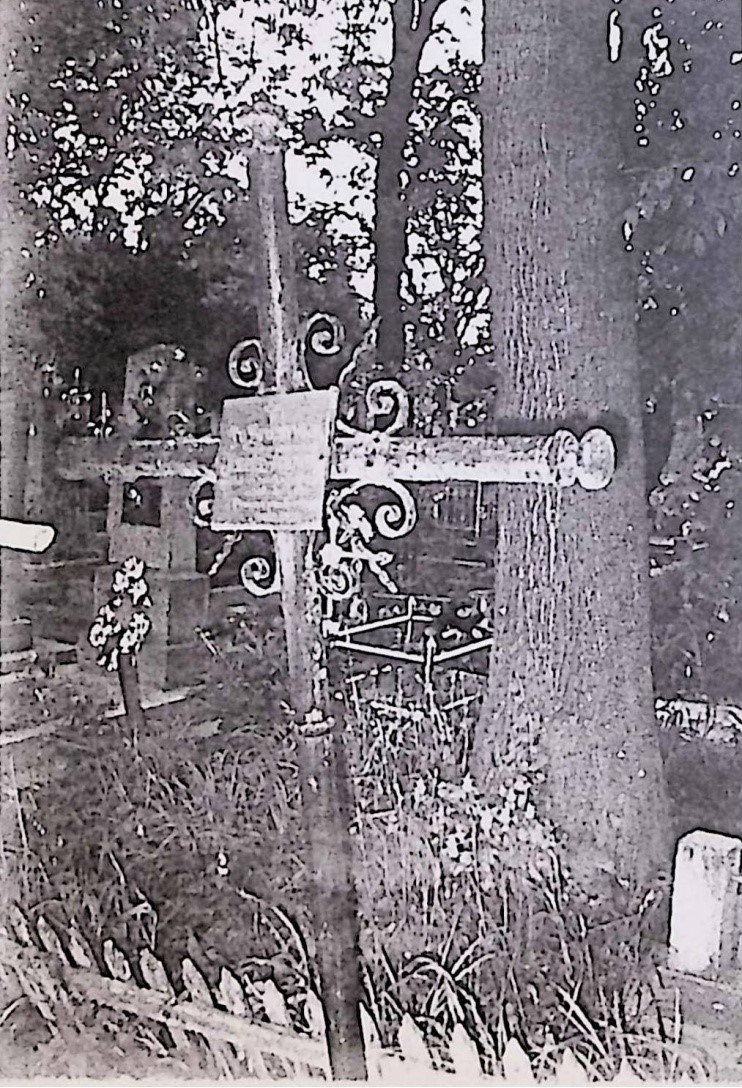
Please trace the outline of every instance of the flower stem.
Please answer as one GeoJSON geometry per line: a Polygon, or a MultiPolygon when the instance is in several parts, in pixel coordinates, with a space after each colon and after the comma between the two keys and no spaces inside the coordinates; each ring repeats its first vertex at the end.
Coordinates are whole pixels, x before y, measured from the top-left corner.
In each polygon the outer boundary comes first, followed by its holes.
{"type": "Polygon", "coordinates": [[[138,668],[136,657],[126,653],[120,653],[118,669],[125,713],[132,730],[135,746],[137,742],[140,730],[144,725],[144,716],[142,708],[138,668]]]}

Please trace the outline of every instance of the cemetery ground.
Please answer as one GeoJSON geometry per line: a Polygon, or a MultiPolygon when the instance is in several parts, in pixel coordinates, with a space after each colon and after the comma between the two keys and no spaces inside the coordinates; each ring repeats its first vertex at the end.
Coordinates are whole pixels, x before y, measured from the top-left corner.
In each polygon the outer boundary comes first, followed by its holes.
{"type": "MultiPolygon", "coordinates": [[[[1,678],[4,913],[0,930],[0,1060],[4,1073],[169,1079],[359,1077],[395,1082],[739,1081],[742,1046],[740,875],[741,829],[739,710],[710,714],[708,701],[673,708],[676,696],[737,699],[737,566],[729,551],[738,467],[735,390],[718,375],[736,367],[738,341],[715,311],[740,312],[731,288],[714,307],[697,285],[731,281],[719,238],[739,238],[724,192],[733,115],[711,130],[718,151],[686,170],[674,145],[658,172],[636,155],[644,196],[622,214],[608,178],[620,159],[609,86],[619,28],[589,4],[489,6],[481,84],[465,64],[447,92],[418,70],[438,5],[393,4],[396,43],[380,140],[365,186],[375,285],[362,323],[345,281],[361,249],[335,247],[326,278],[325,223],[311,239],[289,219],[290,160],[271,82],[229,115],[243,117],[249,198],[223,201],[248,209],[231,253],[232,222],[192,255],[206,264],[182,297],[168,281],[182,237],[153,248],[128,289],[112,252],[118,213],[96,208],[106,255],[84,246],[76,257],[92,270],[90,298],[67,276],[61,308],[50,288],[65,255],[17,269],[24,326],[39,325],[39,341],[3,353],[2,420],[14,429],[2,517],[53,524],[59,549],[46,563],[16,559],[2,591],[15,658],[1,678]],[[399,298],[431,259],[404,250],[412,226],[429,234],[443,273],[439,297],[399,298]],[[663,775],[652,721],[648,574],[652,579],[654,661],[662,748],[674,812],[666,821],[663,775]],[[681,843],[676,877],[648,890],[625,880],[655,879],[668,822],[681,843]],[[666,425],[655,464],[646,466],[638,437],[647,414],[666,425]],[[435,539],[424,488],[439,492],[449,540],[435,539]],[[620,266],[622,239],[642,264],[633,298],[620,266]],[[439,163],[456,178],[449,203],[432,194],[439,163]],[[643,540],[644,483],[651,491],[652,560],[643,540]],[[262,554],[240,551],[257,532],[273,538],[262,554]],[[417,616],[424,596],[448,596],[440,611],[417,616]],[[381,598],[400,585],[400,616],[381,598]],[[171,297],[173,324],[163,323],[159,296],[171,297]],[[85,355],[85,317],[92,308],[92,351],[85,355]],[[179,344],[190,313],[198,342],[179,344]],[[207,317],[200,295],[219,296],[207,317]],[[219,537],[205,557],[203,532],[219,537]]],[[[76,42],[57,49],[52,19],[41,57],[36,29],[23,38],[29,74],[14,121],[24,202],[37,196],[41,232],[78,220],[88,185],[45,208],[79,140],[46,119],[80,98],[76,42]],[[37,150],[49,137],[56,178],[39,169],[37,150]]],[[[202,203],[201,140],[225,133],[184,122],[185,93],[169,106],[158,55],[146,61],[115,16],[101,30],[100,64],[113,63],[109,33],[133,47],[131,75],[164,123],[123,132],[118,97],[138,127],[129,84],[113,87],[112,117],[95,109],[96,131],[133,141],[177,182],[202,203]]],[[[205,87],[224,95],[223,59],[242,69],[255,43],[184,21],[145,3],[137,15],[174,60],[203,54],[205,87]]],[[[642,76],[629,80],[631,141],[649,125],[670,42],[657,23],[623,51],[642,76]]],[[[275,25],[279,85],[321,22],[310,14],[305,29],[275,25]]],[[[695,133],[671,95],[656,113],[658,129],[695,133]]],[[[85,30],[86,87],[93,36],[85,30]]]]}
{"type": "MultiPolygon", "coordinates": [[[[218,437],[173,439],[167,430],[182,392],[179,349],[159,344],[127,363],[125,405],[135,404],[150,373],[160,376],[159,415],[144,435],[90,436],[73,414],[70,433],[43,424],[55,405],[45,397],[29,439],[26,484],[55,479],[56,555],[20,566],[26,596],[19,637],[33,632],[35,650],[19,650],[3,683],[4,862],[14,876],[7,932],[0,935],[0,959],[9,985],[0,1032],[13,1046],[6,1068],[47,1074],[222,1077],[329,1074],[322,992],[329,943],[344,967],[357,960],[331,927],[318,937],[316,838],[306,820],[306,728],[318,725],[299,704],[289,648],[303,619],[320,617],[292,600],[291,557],[276,589],[266,532],[231,533],[231,525],[262,521],[255,512],[217,517],[218,459],[233,440],[224,420],[265,421],[261,397],[229,399],[218,437]]],[[[325,465],[360,482],[329,490],[326,539],[316,551],[325,593],[322,638],[300,644],[312,685],[328,666],[321,701],[345,739],[352,791],[351,834],[359,918],[366,1063],[372,1075],[397,1055],[425,1080],[442,1071],[540,1078],[735,1079],[739,1054],[734,991],[678,979],[666,969],[668,902],[617,883],[610,898],[580,891],[562,865],[558,831],[542,816],[537,797],[543,773],[519,752],[506,753],[484,793],[470,773],[471,747],[490,643],[492,521],[497,511],[476,481],[504,472],[527,486],[532,478],[605,484],[614,463],[581,451],[605,452],[606,433],[592,428],[580,441],[572,434],[503,438],[338,437],[325,465]],[[437,473],[430,495],[421,485],[414,519],[405,487],[371,484],[356,467],[360,451],[408,473],[437,473]],[[384,551],[368,548],[368,530],[383,525],[384,551]],[[391,570],[402,592],[390,592],[391,570]],[[458,483],[445,479],[452,462],[458,483]]],[[[700,826],[735,834],[736,729],[722,731],[720,747],[684,737],[665,713],[665,754],[677,808],[674,838],[700,826]],[[724,766],[729,795],[723,800],[715,772],[724,766]]],[[[287,489],[252,445],[227,497],[268,498],[281,514],[287,489]]],[[[725,964],[731,959],[725,916],[714,919],[725,964]]],[[[335,910],[347,890],[335,887],[321,909],[335,910]]],[[[286,409],[280,392],[271,405],[277,425],[286,409]]],[[[337,819],[327,841],[343,850],[337,819]]],[[[292,489],[303,499],[302,482],[292,468],[292,489]]]]}
{"type": "MultiPolygon", "coordinates": [[[[353,824],[366,998],[383,1044],[393,1044],[407,1012],[445,1068],[446,1039],[461,1021],[478,1048],[484,1072],[496,1073],[508,1039],[517,1038],[539,1078],[550,1075],[568,1049],[591,1077],[612,1078],[627,1057],[636,1077],[735,1080],[739,1050],[733,1004],[715,990],[675,992],[675,979],[660,973],[664,950],[644,945],[647,913],[630,903],[610,914],[575,896],[550,847],[552,830],[539,821],[531,803],[528,771],[504,773],[497,804],[484,803],[465,771],[466,739],[477,705],[479,678],[451,671],[439,674],[435,705],[426,700],[413,670],[367,665],[338,652],[332,661],[332,689],[345,719],[356,805],[353,824]],[[554,871],[527,872],[552,857],[554,871]]],[[[5,837],[17,877],[18,922],[51,927],[68,950],[79,939],[103,972],[121,956],[134,965],[144,948],[155,953],[179,992],[187,959],[217,995],[224,967],[240,980],[253,1019],[311,1038],[316,1029],[311,995],[317,991],[292,720],[285,702],[286,675],[278,609],[261,602],[240,622],[253,635],[231,654],[223,637],[215,636],[204,674],[187,698],[147,710],[144,728],[135,734],[125,715],[111,713],[111,689],[68,665],[12,685],[13,735],[27,739],[6,744],[4,753],[5,837]]],[[[206,1078],[245,1074],[235,1057],[190,1035],[188,1045],[173,1046],[173,1032],[143,1017],[80,1001],[66,1022],[56,1008],[47,1019],[12,985],[6,992],[1,1037],[5,1075],[206,1078]]],[[[742,745],[709,742],[665,729],[664,753],[675,810],[675,837],[701,825],[736,835],[742,831],[742,745]]]]}

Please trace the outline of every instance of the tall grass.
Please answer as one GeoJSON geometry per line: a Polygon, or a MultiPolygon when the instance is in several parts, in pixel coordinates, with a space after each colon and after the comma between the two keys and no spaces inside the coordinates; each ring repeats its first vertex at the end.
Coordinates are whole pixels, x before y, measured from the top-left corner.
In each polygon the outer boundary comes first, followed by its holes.
{"type": "Polygon", "coordinates": [[[561,860],[558,833],[537,811],[541,773],[505,759],[487,796],[483,796],[468,773],[467,764],[477,703],[477,680],[448,673],[434,702],[420,697],[421,687],[412,674],[386,668],[357,673],[348,688],[357,807],[358,870],[368,988],[374,1014],[387,1040],[392,1038],[405,1011],[411,1011],[433,1042],[448,1039],[456,1023],[464,1024],[492,1070],[510,1038],[520,1041],[539,1076],[550,1075],[568,1048],[599,1078],[612,1078],[628,1059],[636,1071],[660,1079],[703,1075],[704,1061],[682,1045],[680,1012],[661,985],[647,936],[654,901],[625,889],[610,906],[592,903],[573,883],[561,860]]]}
{"type": "MultiPolygon", "coordinates": [[[[662,991],[644,938],[652,903],[626,896],[623,906],[596,906],[580,893],[561,864],[558,835],[538,811],[539,772],[506,760],[487,797],[482,795],[466,769],[477,706],[477,681],[451,672],[432,699],[411,674],[372,670],[341,682],[356,805],[354,827],[367,1001],[385,1043],[395,1038],[406,1013],[411,1013],[443,1057],[455,1025],[464,1024],[489,1069],[495,1070],[510,1039],[520,1042],[539,1076],[550,1075],[568,1050],[602,1079],[614,1076],[624,1061],[654,1079],[701,1075],[704,1063],[683,1044],[680,1012],[662,991]]],[[[75,919],[93,935],[111,937],[125,949],[153,945],[170,966],[191,954],[207,975],[225,965],[252,981],[273,979],[290,1000],[305,992],[313,971],[314,951],[306,899],[295,750],[276,678],[216,665],[203,699],[149,720],[138,736],[75,696],[51,702],[58,737],[49,743],[55,773],[23,791],[27,865],[26,907],[51,919],[75,919]]]]}

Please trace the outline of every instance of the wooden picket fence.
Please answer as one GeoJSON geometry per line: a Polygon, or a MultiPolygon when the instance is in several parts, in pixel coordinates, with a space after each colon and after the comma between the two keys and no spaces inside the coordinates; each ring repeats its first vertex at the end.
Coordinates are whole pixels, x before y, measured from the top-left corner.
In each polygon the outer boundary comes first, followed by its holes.
{"type": "MultiPolygon", "coordinates": [[[[184,959],[181,966],[182,988],[177,992],[162,962],[147,948],[139,953],[136,966],[109,940],[103,941],[98,957],[75,923],[62,935],[42,916],[34,924],[14,905],[0,936],[0,965],[15,974],[24,993],[55,1033],[66,1025],[78,1026],[76,1011],[86,1004],[117,1011],[143,1021],[167,1027],[175,1052],[187,1053],[189,1047],[206,1048],[216,1068],[225,1079],[255,1078],[261,1081],[302,1080],[331,1081],[323,1010],[317,995],[310,991],[304,997],[305,1032],[292,1028],[287,1002],[274,982],[253,985],[222,966],[218,986],[212,988],[192,959],[184,959]]],[[[428,1047],[421,1029],[408,1013],[402,1019],[395,1049],[383,1048],[372,1015],[361,1005],[361,1017],[369,1079],[372,1083],[407,1084],[534,1084],[536,1080],[531,1062],[516,1040],[510,1039],[498,1064],[498,1076],[485,1075],[478,1046],[461,1023],[455,1026],[445,1055],[428,1047]]],[[[551,1084],[580,1085],[595,1079],[568,1049],[551,1084]]],[[[638,1084],[635,1073],[626,1063],[611,1084],[638,1084]]]]}
{"type": "Polygon", "coordinates": [[[206,1047],[220,1072],[234,1078],[252,1076],[264,1080],[328,1078],[327,1050],[318,1024],[322,1012],[316,995],[308,995],[306,1013],[314,1030],[304,1035],[290,1028],[287,1004],[273,981],[249,996],[244,984],[227,967],[222,968],[216,993],[194,962],[186,957],[181,964],[182,989],[177,992],[162,962],[147,947],[138,954],[135,965],[111,940],[103,940],[98,956],[75,923],[62,934],[41,915],[34,924],[14,905],[0,936],[0,964],[13,970],[25,994],[54,1031],[75,1022],[75,1007],[88,1002],[167,1027],[175,1049],[185,1052],[194,1045],[206,1047]],[[267,1022],[260,1022],[261,1011],[267,1022]]]}

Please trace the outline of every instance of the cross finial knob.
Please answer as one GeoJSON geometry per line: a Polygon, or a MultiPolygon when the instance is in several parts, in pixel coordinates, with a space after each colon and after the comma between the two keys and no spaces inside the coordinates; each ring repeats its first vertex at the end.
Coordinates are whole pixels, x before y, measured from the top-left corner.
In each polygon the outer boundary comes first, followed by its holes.
{"type": "Polygon", "coordinates": [[[580,441],[578,451],[577,480],[583,489],[593,491],[606,489],[614,477],[616,467],[616,447],[613,439],[607,431],[601,428],[593,428],[585,433],[580,441]]]}

